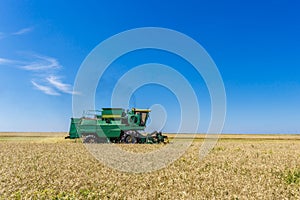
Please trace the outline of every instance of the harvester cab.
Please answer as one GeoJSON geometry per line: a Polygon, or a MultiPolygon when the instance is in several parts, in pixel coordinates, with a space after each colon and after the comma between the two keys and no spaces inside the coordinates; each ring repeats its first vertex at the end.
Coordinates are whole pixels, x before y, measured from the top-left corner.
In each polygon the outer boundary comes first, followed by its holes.
{"type": "Polygon", "coordinates": [[[149,112],[152,110],[146,109],[140,109],[132,108],[132,110],[128,112],[128,124],[129,124],[133,126],[138,126],[145,127],[146,125],[147,120],[149,116],[149,112]]]}

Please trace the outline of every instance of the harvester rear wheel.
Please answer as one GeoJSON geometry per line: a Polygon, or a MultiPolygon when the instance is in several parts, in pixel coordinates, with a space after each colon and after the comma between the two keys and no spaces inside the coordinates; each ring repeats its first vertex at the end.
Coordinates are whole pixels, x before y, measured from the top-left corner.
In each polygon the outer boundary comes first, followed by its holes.
{"type": "Polygon", "coordinates": [[[131,144],[137,143],[137,139],[132,135],[130,134],[126,136],[125,139],[125,143],[133,143],[131,144]]]}
{"type": "Polygon", "coordinates": [[[83,143],[98,143],[98,138],[94,135],[88,135],[84,138],[83,143]]]}

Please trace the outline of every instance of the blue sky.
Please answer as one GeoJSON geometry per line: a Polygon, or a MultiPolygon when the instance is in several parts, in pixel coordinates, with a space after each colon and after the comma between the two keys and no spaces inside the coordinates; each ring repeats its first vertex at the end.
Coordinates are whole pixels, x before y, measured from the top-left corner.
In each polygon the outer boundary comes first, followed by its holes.
{"type": "MultiPolygon", "coordinates": [[[[300,25],[300,4],[297,0],[247,1],[232,0],[226,1],[73,1],[12,1],[0,1],[0,131],[67,131],[69,127],[69,119],[72,115],[72,88],[80,65],[92,49],[102,41],[118,33],[129,29],[143,27],[162,27],[172,29],[186,34],[201,44],[214,60],[223,78],[227,97],[227,114],[223,133],[300,133],[300,25]]],[[[155,50],[149,50],[142,52],[136,52],[121,57],[112,64],[100,81],[96,93],[96,106],[100,108],[108,105],[110,90],[122,73],[134,66],[150,62],[164,63],[173,67],[186,76],[197,93],[201,108],[201,123],[200,132],[204,132],[208,126],[210,114],[209,95],[200,76],[195,74],[185,61],[173,55],[155,50]]],[[[173,94],[165,88],[157,85],[141,87],[131,99],[131,106],[146,107],[159,103],[165,106],[169,117],[163,131],[173,131],[180,121],[177,101],[173,94]],[[160,98],[154,98],[156,93],[163,94],[160,98]]]]}

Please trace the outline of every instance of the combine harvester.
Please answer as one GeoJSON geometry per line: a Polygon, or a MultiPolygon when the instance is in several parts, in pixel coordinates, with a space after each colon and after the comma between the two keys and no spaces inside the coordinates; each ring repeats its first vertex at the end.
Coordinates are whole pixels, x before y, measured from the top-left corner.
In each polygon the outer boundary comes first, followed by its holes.
{"type": "Polygon", "coordinates": [[[138,131],[144,131],[146,127],[146,123],[149,116],[150,109],[140,109],[132,108],[132,110],[124,112],[126,111],[121,108],[103,108],[102,111],[94,110],[88,111],[80,118],[71,118],[71,123],[70,127],[69,136],[64,138],[69,139],[83,138],[83,143],[152,143],[168,143],[168,136],[163,136],[161,132],[156,131],[150,134],[142,134],[138,131]]]}

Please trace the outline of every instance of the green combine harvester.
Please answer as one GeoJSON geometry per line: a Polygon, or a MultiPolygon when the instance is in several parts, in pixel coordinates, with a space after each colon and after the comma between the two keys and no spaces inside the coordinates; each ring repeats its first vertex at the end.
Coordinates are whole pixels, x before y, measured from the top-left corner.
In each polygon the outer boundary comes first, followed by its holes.
{"type": "Polygon", "coordinates": [[[125,112],[125,110],[121,108],[103,108],[102,111],[95,110],[91,110],[84,113],[83,117],[79,118],[71,118],[71,122],[69,134],[66,138],[73,139],[79,138],[83,138],[83,143],[164,143],[168,142],[168,136],[163,136],[161,132],[156,131],[150,134],[141,134],[140,131],[144,131],[146,127],[146,123],[149,116],[150,109],[139,109],[133,108],[130,110],[125,112]]]}

